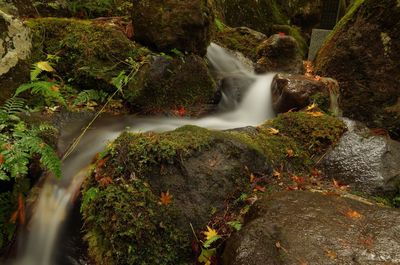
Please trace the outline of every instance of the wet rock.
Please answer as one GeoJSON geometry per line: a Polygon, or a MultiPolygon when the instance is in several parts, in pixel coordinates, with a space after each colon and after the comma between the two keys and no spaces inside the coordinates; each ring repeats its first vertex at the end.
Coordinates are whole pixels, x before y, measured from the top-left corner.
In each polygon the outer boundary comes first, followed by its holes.
{"type": "Polygon", "coordinates": [[[180,56],[176,58],[168,58],[161,56],[156,56],[151,59],[150,63],[141,68],[134,81],[126,89],[125,96],[128,102],[137,110],[147,113],[159,113],[184,107],[189,111],[193,110],[197,106],[203,105],[212,102],[216,90],[216,85],[208,70],[205,60],[197,55],[189,55],[187,56],[180,56]]]}
{"type": "Polygon", "coordinates": [[[169,52],[175,48],[183,52],[192,52],[202,56],[206,54],[206,50],[211,38],[211,28],[214,24],[214,16],[209,1],[203,0],[193,0],[185,1],[173,0],[163,1],[159,0],[153,1],[142,0],[133,2],[133,22],[135,34],[135,40],[148,46],[156,48],[159,51],[169,52]]]}
{"type": "Polygon", "coordinates": [[[252,207],[245,225],[239,232],[228,240],[223,256],[223,264],[230,265],[248,265],[271,264],[278,265],[313,264],[363,264],[367,265],[380,264],[398,264],[400,260],[400,243],[398,239],[400,232],[400,211],[396,209],[384,208],[374,205],[366,204],[362,202],[333,195],[297,191],[299,192],[283,192],[264,198],[257,202],[252,207]]]}
{"type": "Polygon", "coordinates": [[[400,191],[400,143],[391,139],[386,135],[378,135],[360,123],[346,119],[343,120],[347,123],[348,130],[342,137],[338,143],[324,158],[321,162],[323,168],[326,175],[350,186],[353,190],[360,191],[366,194],[375,195],[392,195],[400,191]]]}
{"type": "Polygon", "coordinates": [[[301,55],[299,51],[297,42],[293,37],[281,34],[274,34],[262,43],[258,48],[257,54],[259,59],[258,59],[255,70],[257,73],[276,72],[283,72],[297,74],[301,74],[304,72],[304,68],[301,55]]]}
{"type": "Polygon", "coordinates": [[[243,96],[249,88],[255,79],[248,76],[240,75],[233,75],[223,78],[220,83],[218,92],[220,95],[219,105],[218,108],[224,111],[232,110],[236,108],[243,98],[243,96]]]}
{"type": "Polygon", "coordinates": [[[0,10],[0,86],[1,92],[0,99],[0,103],[12,96],[15,89],[22,83],[28,80],[29,76],[30,65],[27,61],[30,55],[32,45],[29,28],[25,26],[21,20],[0,10]]]}
{"type": "Polygon", "coordinates": [[[383,6],[380,0],[355,1],[349,12],[341,21],[329,39],[320,50],[316,60],[316,69],[318,74],[335,78],[339,82],[341,93],[340,107],[343,111],[344,116],[366,123],[368,127],[388,129],[393,138],[400,139],[400,82],[400,54],[396,51],[400,50],[400,21],[396,18],[400,17],[400,7],[397,0],[387,0],[383,6]]]}
{"type": "Polygon", "coordinates": [[[213,41],[219,45],[231,50],[240,52],[246,57],[250,59],[255,63],[258,58],[257,51],[257,47],[268,37],[264,34],[256,31],[246,27],[240,27],[234,28],[226,27],[222,30],[217,32],[214,37],[213,41]]]}
{"type": "Polygon", "coordinates": [[[322,99],[323,98],[329,101],[329,91],[322,81],[318,81],[312,78],[303,75],[281,74],[277,74],[275,77],[271,86],[272,94],[272,103],[274,111],[278,113],[286,112],[292,109],[300,109],[305,107],[313,101],[312,97],[317,96],[322,99]]]}

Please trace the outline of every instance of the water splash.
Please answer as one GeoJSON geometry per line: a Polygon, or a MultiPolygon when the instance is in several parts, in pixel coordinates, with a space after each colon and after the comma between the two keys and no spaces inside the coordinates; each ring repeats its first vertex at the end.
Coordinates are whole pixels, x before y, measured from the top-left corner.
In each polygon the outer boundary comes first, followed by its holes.
{"type": "MultiPolygon", "coordinates": [[[[103,117],[97,120],[83,138],[72,154],[63,162],[62,168],[63,176],[60,182],[50,178],[42,189],[36,209],[30,225],[30,232],[25,240],[27,244],[22,247],[19,254],[20,258],[12,265],[55,265],[54,253],[57,248],[56,244],[60,228],[67,217],[75,196],[78,192],[86,171],[84,168],[88,165],[94,155],[104,149],[105,145],[119,136],[122,131],[126,130],[136,132],[152,131],[159,132],[172,130],[181,126],[190,124],[212,129],[220,130],[259,125],[264,121],[274,117],[271,101],[271,85],[274,74],[257,76],[247,70],[238,60],[216,44],[211,44],[207,52],[208,59],[221,77],[234,75],[238,78],[251,78],[255,81],[248,87],[241,101],[235,104],[236,108],[231,111],[212,115],[199,119],[169,118],[140,118],[131,116],[119,117],[103,117]]],[[[221,105],[229,105],[229,101],[236,100],[223,94],[221,105]]],[[[71,138],[65,133],[61,138],[71,138]]]]}

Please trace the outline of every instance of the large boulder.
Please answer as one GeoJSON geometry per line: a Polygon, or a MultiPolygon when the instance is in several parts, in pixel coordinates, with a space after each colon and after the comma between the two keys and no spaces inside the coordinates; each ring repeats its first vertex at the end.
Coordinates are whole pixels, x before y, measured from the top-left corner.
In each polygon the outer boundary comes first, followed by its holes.
{"type": "Polygon", "coordinates": [[[152,113],[152,114],[184,107],[190,113],[197,110],[200,107],[213,102],[214,95],[216,91],[216,85],[208,69],[205,59],[193,54],[192,55],[180,56],[176,58],[161,56],[155,56],[150,59],[148,63],[140,69],[135,79],[129,84],[125,90],[125,97],[130,104],[136,109],[146,113],[152,113]]]}
{"type": "Polygon", "coordinates": [[[235,235],[228,240],[223,256],[223,264],[230,265],[248,265],[271,264],[278,265],[313,264],[363,264],[367,265],[390,264],[398,264],[400,260],[400,243],[398,239],[400,232],[400,211],[396,209],[385,208],[355,200],[343,198],[337,195],[327,195],[316,193],[296,191],[278,193],[260,200],[253,205],[244,227],[235,235]]]}
{"type": "Polygon", "coordinates": [[[321,78],[317,79],[303,75],[281,74],[277,74],[274,79],[271,85],[272,99],[272,107],[276,113],[280,113],[295,109],[298,110],[303,108],[312,103],[318,104],[318,107],[326,111],[330,110],[330,111],[334,112],[333,107],[335,103],[331,101],[331,94],[335,94],[335,90],[337,83],[335,80],[328,78],[321,78]]]}
{"type": "Polygon", "coordinates": [[[375,132],[367,128],[361,123],[345,119],[343,120],[347,123],[348,130],[342,137],[336,146],[330,151],[327,154],[321,162],[321,165],[324,170],[325,175],[338,181],[349,185],[352,190],[359,191],[371,195],[393,195],[400,192],[400,143],[391,139],[386,135],[379,135],[379,131],[375,132]]]}
{"type": "Polygon", "coordinates": [[[262,43],[257,49],[257,54],[258,60],[255,69],[257,73],[276,72],[283,72],[297,74],[301,74],[304,72],[304,68],[301,54],[299,50],[298,45],[296,41],[293,37],[282,34],[274,34],[262,43]]]}
{"type": "Polygon", "coordinates": [[[159,259],[164,264],[179,264],[190,263],[190,242],[193,236],[192,225],[194,232],[205,229],[213,213],[225,214],[226,206],[233,202],[243,193],[250,192],[255,185],[249,179],[251,173],[264,179],[271,175],[272,168],[285,167],[301,171],[308,171],[314,154],[322,155],[331,144],[338,140],[344,129],[342,122],[330,116],[313,117],[307,114],[298,112],[285,114],[256,128],[247,128],[221,132],[208,130],[193,126],[185,126],[174,131],[157,134],[152,132],[139,134],[124,133],[101,154],[95,164],[95,170],[88,178],[83,186],[83,202],[82,209],[85,223],[86,237],[89,244],[89,254],[100,264],[135,264],[139,260],[144,264],[159,264],[159,259]],[[292,151],[292,156],[288,159],[288,150],[292,151]]]}
{"type": "Polygon", "coordinates": [[[30,64],[28,61],[30,55],[32,43],[31,42],[30,32],[29,28],[25,26],[21,20],[0,10],[0,87],[1,91],[0,96],[0,103],[2,103],[12,95],[14,91],[22,82],[27,81],[29,76],[30,64]]]}
{"type": "Polygon", "coordinates": [[[400,99],[400,54],[396,51],[400,50],[400,22],[398,18],[400,14],[400,6],[397,0],[387,0],[383,6],[382,1],[376,0],[355,1],[349,12],[339,23],[318,54],[316,61],[316,70],[318,74],[335,78],[340,84],[341,95],[340,106],[343,111],[344,116],[364,122],[367,126],[387,129],[394,138],[400,139],[400,99]]]}
{"type": "Polygon", "coordinates": [[[214,15],[209,1],[205,0],[191,0],[187,1],[173,0],[162,1],[162,0],[149,1],[145,0],[133,1],[133,22],[135,33],[135,40],[148,46],[164,52],[169,52],[175,48],[183,52],[192,52],[202,56],[206,54],[206,49],[210,42],[214,19],[214,15]]]}

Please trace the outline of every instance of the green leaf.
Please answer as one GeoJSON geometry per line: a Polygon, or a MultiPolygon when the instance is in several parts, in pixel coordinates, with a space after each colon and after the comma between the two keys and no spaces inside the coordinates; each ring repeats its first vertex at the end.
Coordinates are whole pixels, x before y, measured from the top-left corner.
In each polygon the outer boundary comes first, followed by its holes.
{"type": "Polygon", "coordinates": [[[198,257],[198,261],[204,263],[209,262],[212,257],[216,255],[216,248],[209,249],[205,249],[203,247],[200,256],[198,257]]]}
{"type": "Polygon", "coordinates": [[[210,247],[212,243],[220,239],[222,237],[218,235],[216,235],[207,240],[203,243],[203,247],[208,248],[210,247]]]}
{"type": "Polygon", "coordinates": [[[232,227],[237,231],[241,230],[242,226],[242,223],[240,221],[234,220],[236,221],[231,221],[226,223],[232,227]]]}
{"type": "Polygon", "coordinates": [[[80,210],[82,213],[83,211],[87,206],[90,202],[94,200],[99,192],[99,189],[94,187],[89,188],[87,191],[83,193],[83,197],[80,210]]]}

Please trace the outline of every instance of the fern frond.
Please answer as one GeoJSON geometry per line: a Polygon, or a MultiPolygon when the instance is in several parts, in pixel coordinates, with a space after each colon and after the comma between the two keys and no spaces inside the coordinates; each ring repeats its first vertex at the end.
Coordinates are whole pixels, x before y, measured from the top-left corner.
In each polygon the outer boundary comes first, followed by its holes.
{"type": "Polygon", "coordinates": [[[43,70],[39,68],[37,64],[32,64],[32,67],[30,73],[30,80],[33,81],[38,80],[38,76],[43,72],[43,70]]]}
{"type": "Polygon", "coordinates": [[[64,105],[66,105],[65,99],[64,99],[59,90],[58,84],[54,82],[42,81],[33,81],[22,85],[18,87],[15,93],[15,97],[22,93],[26,91],[31,90],[32,95],[33,94],[38,94],[42,95],[45,99],[46,101],[50,100],[54,100],[64,105]]]}
{"type": "Polygon", "coordinates": [[[11,98],[6,100],[4,104],[0,107],[0,111],[4,112],[7,115],[16,115],[24,111],[25,111],[25,100],[14,96],[14,97],[11,98]]]}
{"type": "Polygon", "coordinates": [[[79,105],[87,103],[91,101],[93,101],[104,102],[106,99],[108,95],[106,92],[98,90],[90,89],[92,90],[85,90],[79,93],[73,103],[74,106],[79,105]]]}

